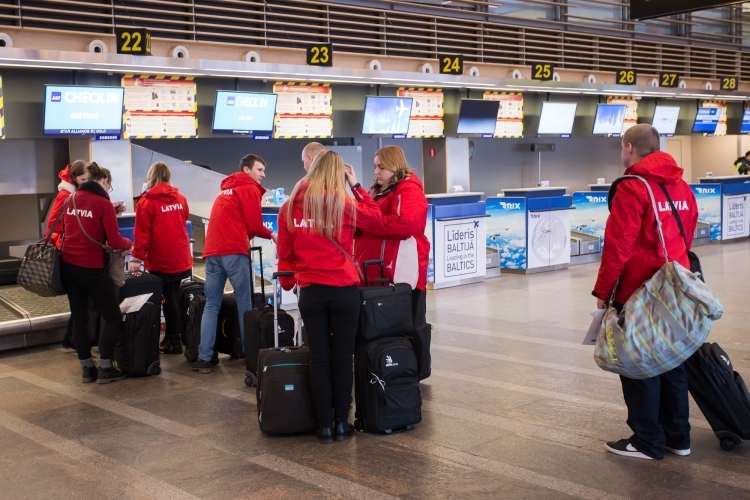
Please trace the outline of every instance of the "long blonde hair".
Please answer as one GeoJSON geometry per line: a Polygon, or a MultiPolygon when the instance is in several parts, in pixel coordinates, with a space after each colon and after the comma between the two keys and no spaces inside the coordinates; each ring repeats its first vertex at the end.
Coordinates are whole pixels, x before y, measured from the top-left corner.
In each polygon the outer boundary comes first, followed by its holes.
{"type": "Polygon", "coordinates": [[[313,233],[322,235],[328,238],[332,238],[340,236],[342,230],[345,211],[349,210],[352,221],[356,220],[356,206],[346,193],[344,163],[340,155],[332,151],[327,151],[318,155],[306,176],[296,185],[287,202],[286,224],[290,231],[294,231],[293,211],[295,199],[300,189],[304,189],[303,200],[303,219],[313,223],[307,229],[313,233]]]}
{"type": "Polygon", "coordinates": [[[168,183],[171,177],[171,173],[169,167],[165,163],[161,162],[157,162],[152,164],[147,173],[147,185],[148,189],[152,188],[156,185],[160,183],[168,183]]]}
{"type": "Polygon", "coordinates": [[[384,191],[413,173],[409,166],[402,148],[394,145],[389,145],[377,150],[376,155],[384,168],[390,171],[394,172],[394,176],[390,179],[388,186],[380,186],[375,180],[370,188],[379,191],[384,191]]]}

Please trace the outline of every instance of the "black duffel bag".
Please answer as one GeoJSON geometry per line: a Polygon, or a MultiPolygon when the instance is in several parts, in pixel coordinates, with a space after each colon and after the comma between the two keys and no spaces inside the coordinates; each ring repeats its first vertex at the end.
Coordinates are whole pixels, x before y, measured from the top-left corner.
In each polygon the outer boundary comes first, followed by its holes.
{"type": "Polygon", "coordinates": [[[366,261],[364,265],[364,283],[369,286],[360,289],[360,301],[361,307],[358,328],[358,337],[367,342],[381,338],[405,335],[410,335],[414,330],[412,314],[412,289],[410,285],[405,283],[394,283],[390,280],[383,278],[383,266],[382,261],[366,261]],[[380,277],[371,281],[367,281],[367,268],[378,264],[381,270],[380,277]]]}

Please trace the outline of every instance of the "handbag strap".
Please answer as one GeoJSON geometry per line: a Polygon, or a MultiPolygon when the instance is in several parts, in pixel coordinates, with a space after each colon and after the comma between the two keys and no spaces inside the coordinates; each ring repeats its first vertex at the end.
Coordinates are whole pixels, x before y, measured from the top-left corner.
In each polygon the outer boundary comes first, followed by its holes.
{"type": "Polygon", "coordinates": [[[352,256],[339,244],[332,238],[328,236],[328,240],[343,254],[354,267],[358,274],[358,276],[361,282],[364,282],[364,276],[359,266],[352,256]]]}
{"type": "Polygon", "coordinates": [[[77,220],[79,226],[84,235],[91,241],[106,251],[112,251],[111,247],[99,242],[88,234],[84,228],[82,223],[80,219],[80,215],[77,208],[76,201],[76,194],[72,195],[72,199],[75,216],[77,220]]]}
{"type": "Polygon", "coordinates": [[[676,208],[672,200],[668,191],[664,185],[660,183],[659,186],[665,195],[668,201],[671,208],[673,214],[677,222],[679,229],[684,241],[687,249],[688,244],[685,231],[679,213],[676,208]]]}
{"type": "Polygon", "coordinates": [[[664,254],[665,261],[669,263],[668,253],[662,227],[662,223],[659,217],[659,211],[652,188],[648,181],[643,177],[635,175],[626,175],[621,178],[632,178],[637,179],[645,185],[648,191],[655,219],[660,241],[664,254]]]}
{"type": "Polygon", "coordinates": [[[62,206],[62,208],[58,214],[52,226],[44,238],[44,246],[49,244],[54,233],[59,223],[60,222],[65,211],[65,208],[71,195],[68,196],[62,206]]]}

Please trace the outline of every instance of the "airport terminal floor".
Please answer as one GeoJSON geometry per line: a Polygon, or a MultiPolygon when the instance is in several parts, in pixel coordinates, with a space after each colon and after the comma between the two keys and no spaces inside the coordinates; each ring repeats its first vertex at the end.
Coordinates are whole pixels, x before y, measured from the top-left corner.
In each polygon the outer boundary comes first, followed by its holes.
{"type": "MultiPolygon", "coordinates": [[[[345,442],[322,446],[314,435],[271,438],[260,433],[256,419],[255,389],[243,386],[244,362],[223,360],[220,369],[207,376],[191,372],[183,356],[162,356],[162,375],[105,385],[81,384],[76,354],[57,345],[0,353],[0,498],[160,499],[391,498],[530,498],[731,499],[750,498],[750,442],[726,453],[691,399],[692,454],[686,458],[668,454],[661,462],[615,456],[604,451],[604,441],[630,437],[619,379],[596,368],[591,347],[580,345],[596,302],[590,293],[599,265],[590,263],[563,271],[527,276],[508,274],[482,283],[429,292],[427,319],[433,323],[433,375],[422,384],[423,420],[413,431],[389,436],[360,433],[345,442]]],[[[729,353],[738,372],[750,378],[750,340],[746,297],[750,296],[750,240],[738,243],[697,247],[709,283],[726,305],[725,317],[715,324],[710,340],[720,343],[729,353]]]]}

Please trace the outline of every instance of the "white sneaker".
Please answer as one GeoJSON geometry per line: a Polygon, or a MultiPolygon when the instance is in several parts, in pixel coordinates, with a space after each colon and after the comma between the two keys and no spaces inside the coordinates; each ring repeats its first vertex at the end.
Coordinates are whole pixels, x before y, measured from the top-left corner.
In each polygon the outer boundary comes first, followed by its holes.
{"type": "Polygon", "coordinates": [[[687,456],[691,454],[691,450],[690,448],[681,450],[668,447],[665,446],[665,449],[670,452],[676,455],[681,456],[687,456]]]}
{"type": "Polygon", "coordinates": [[[621,439],[620,441],[614,442],[607,442],[605,445],[606,450],[612,453],[623,456],[652,460],[653,458],[646,455],[640,452],[630,443],[629,439],[621,439]]]}

